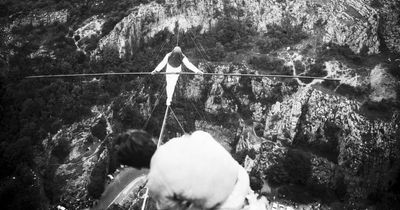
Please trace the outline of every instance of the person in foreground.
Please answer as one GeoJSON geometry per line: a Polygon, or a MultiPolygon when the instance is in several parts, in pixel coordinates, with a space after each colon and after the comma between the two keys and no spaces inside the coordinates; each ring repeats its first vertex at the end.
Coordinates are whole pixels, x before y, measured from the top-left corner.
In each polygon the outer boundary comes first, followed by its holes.
{"type": "Polygon", "coordinates": [[[144,149],[148,154],[142,153],[136,153],[142,147],[148,147],[148,142],[155,145],[150,136],[151,135],[143,135],[143,131],[130,131],[130,138],[117,138],[117,156],[120,163],[134,167],[142,167],[148,165],[147,156],[153,151],[150,163],[150,171],[147,178],[148,180],[147,186],[149,190],[149,195],[156,201],[158,209],[177,209],[194,210],[198,209],[215,210],[236,210],[243,209],[246,203],[246,196],[251,193],[249,177],[244,168],[238,164],[226,150],[209,134],[203,131],[198,131],[179,137],[170,140],[156,150],[152,145],[150,149],[144,149]],[[143,165],[130,159],[135,159],[144,161],[143,165]]]}
{"type": "MultiPolygon", "coordinates": [[[[197,68],[197,67],[192,64],[182,52],[181,48],[177,46],[173,49],[173,51],[166,54],[164,58],[151,73],[151,74],[155,74],[161,71],[166,65],[166,72],[169,73],[178,73],[182,71],[182,64],[184,64],[186,68],[187,68],[192,71],[199,74],[203,74],[204,73],[197,68]]],[[[177,81],[179,77],[179,74],[167,74],[166,76],[167,86],[166,85],[167,99],[166,104],[168,107],[171,103],[174,91],[177,81]]]]}

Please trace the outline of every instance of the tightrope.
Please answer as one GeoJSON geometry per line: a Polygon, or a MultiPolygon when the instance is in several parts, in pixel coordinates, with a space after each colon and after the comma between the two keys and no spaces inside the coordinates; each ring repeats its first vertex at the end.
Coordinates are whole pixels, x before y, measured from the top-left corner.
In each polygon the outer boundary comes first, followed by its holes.
{"type": "MultiPolygon", "coordinates": [[[[188,75],[201,75],[206,76],[204,75],[217,76],[229,76],[252,77],[258,77],[281,78],[288,78],[311,79],[326,80],[333,81],[342,81],[342,79],[338,78],[329,78],[321,77],[307,76],[285,75],[263,74],[251,74],[229,73],[205,73],[201,74],[190,72],[159,72],[156,74],[161,75],[171,74],[188,75]]],[[[28,76],[24,78],[26,79],[34,79],[47,78],[80,77],[91,77],[108,76],[141,75],[152,75],[151,72],[122,72],[120,73],[97,73],[75,74],[67,74],[45,75],[40,75],[28,76]]]]}
{"type": "MultiPolygon", "coordinates": [[[[157,144],[157,150],[158,148],[161,144],[163,135],[165,131],[166,121],[168,116],[168,112],[170,108],[170,107],[171,106],[167,105],[163,121],[159,137],[157,144]]],[[[146,203],[148,196],[149,190],[146,186],[146,191],[143,197],[144,198],[141,210],[145,210],[146,203]]]]}

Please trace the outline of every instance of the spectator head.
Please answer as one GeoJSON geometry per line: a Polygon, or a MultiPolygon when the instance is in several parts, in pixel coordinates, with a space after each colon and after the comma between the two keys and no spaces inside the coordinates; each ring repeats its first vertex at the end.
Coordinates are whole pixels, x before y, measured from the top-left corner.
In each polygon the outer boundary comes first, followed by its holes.
{"type": "Polygon", "coordinates": [[[125,165],[140,169],[141,168],[150,168],[150,161],[156,149],[156,145],[153,141],[152,136],[145,131],[141,130],[129,130],[119,135],[118,135],[113,143],[113,151],[119,164],[125,165]]]}

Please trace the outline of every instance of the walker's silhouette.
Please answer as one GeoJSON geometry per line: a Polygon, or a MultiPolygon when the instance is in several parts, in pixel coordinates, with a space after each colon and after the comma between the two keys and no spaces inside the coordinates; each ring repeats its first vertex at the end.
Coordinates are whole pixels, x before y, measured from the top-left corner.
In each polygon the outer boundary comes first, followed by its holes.
{"type": "MultiPolygon", "coordinates": [[[[173,51],[166,54],[164,58],[151,73],[154,74],[161,71],[166,65],[166,72],[171,73],[180,73],[182,70],[182,64],[183,64],[190,70],[196,73],[202,74],[203,72],[198,69],[197,67],[192,64],[182,52],[181,48],[177,46],[173,49],[173,51]]],[[[167,97],[166,104],[168,107],[171,103],[176,83],[179,77],[179,74],[167,74],[166,77],[167,84],[166,87],[167,97]]]]}

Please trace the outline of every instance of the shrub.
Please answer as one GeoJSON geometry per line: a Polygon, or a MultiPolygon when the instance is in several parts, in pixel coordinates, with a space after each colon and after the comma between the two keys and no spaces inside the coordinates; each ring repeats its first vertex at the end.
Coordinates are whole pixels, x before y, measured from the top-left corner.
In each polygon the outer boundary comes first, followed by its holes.
{"type": "Polygon", "coordinates": [[[304,185],[306,184],[308,179],[311,175],[311,165],[310,158],[308,154],[300,150],[294,149],[292,149],[287,152],[285,159],[283,161],[283,166],[288,175],[289,181],[294,184],[299,184],[304,185]]]}
{"type": "Polygon", "coordinates": [[[257,46],[258,44],[261,53],[265,53],[266,54],[274,50],[276,50],[282,47],[282,44],[278,38],[269,37],[265,37],[264,39],[257,41],[257,46]]]}
{"type": "Polygon", "coordinates": [[[90,178],[88,186],[88,195],[96,199],[100,198],[100,197],[104,190],[104,184],[106,179],[107,171],[107,162],[104,158],[103,160],[97,163],[90,175],[90,178]]]}
{"type": "Polygon", "coordinates": [[[374,8],[377,8],[378,9],[383,7],[383,4],[378,0],[373,0],[371,1],[370,2],[370,6],[374,8]]]}
{"type": "Polygon", "coordinates": [[[296,70],[296,74],[298,75],[304,72],[305,71],[305,67],[303,63],[301,61],[297,60],[296,61],[295,59],[294,64],[296,70]]]}
{"type": "Polygon", "coordinates": [[[400,80],[400,60],[396,59],[395,61],[387,65],[388,71],[391,74],[395,77],[400,80]]]}
{"type": "Polygon", "coordinates": [[[69,155],[70,149],[70,142],[65,138],[61,138],[58,143],[56,147],[52,150],[52,156],[57,157],[59,162],[63,162],[65,158],[69,155]]]}
{"type": "Polygon", "coordinates": [[[263,188],[263,184],[264,184],[262,180],[258,176],[254,176],[253,174],[253,177],[250,173],[250,186],[253,191],[258,191],[262,189],[263,188]]]}
{"type": "Polygon", "coordinates": [[[262,70],[272,74],[292,75],[292,69],[289,67],[284,65],[284,60],[267,56],[256,57],[254,56],[249,59],[248,63],[258,70],[262,70]]]}
{"type": "Polygon", "coordinates": [[[256,31],[250,20],[241,21],[233,18],[226,17],[218,22],[212,35],[216,37],[216,40],[222,44],[228,50],[236,50],[244,47],[248,47],[247,43],[252,35],[255,35],[256,31]]]}
{"type": "Polygon", "coordinates": [[[264,35],[264,39],[259,41],[257,44],[260,46],[261,53],[268,53],[274,50],[280,49],[280,48],[299,43],[302,40],[308,37],[307,33],[302,30],[302,25],[293,26],[289,18],[287,17],[282,20],[280,25],[277,24],[267,25],[268,32],[264,35]]]}
{"type": "Polygon", "coordinates": [[[334,59],[347,61],[349,64],[354,65],[361,65],[363,61],[364,60],[362,55],[355,54],[349,47],[348,45],[341,46],[333,43],[328,43],[330,44],[325,44],[318,48],[317,51],[318,57],[320,62],[334,59]]]}
{"type": "Polygon", "coordinates": [[[207,54],[210,59],[210,61],[219,61],[223,60],[226,56],[226,53],[224,47],[221,43],[217,42],[215,47],[207,49],[207,54]]]}
{"type": "Polygon", "coordinates": [[[324,125],[324,130],[325,136],[328,141],[324,147],[325,151],[321,151],[326,155],[327,159],[335,163],[338,163],[339,152],[339,148],[338,144],[339,140],[339,136],[342,131],[340,127],[333,122],[329,121],[326,121],[324,125]]]}
{"type": "Polygon", "coordinates": [[[370,101],[368,100],[363,103],[360,109],[360,112],[369,119],[376,120],[378,119],[383,120],[391,120],[393,116],[393,110],[394,112],[393,106],[394,104],[390,102],[383,100],[380,102],[376,102],[370,101]]]}
{"type": "Polygon", "coordinates": [[[313,64],[310,67],[310,68],[305,75],[310,76],[318,77],[322,77],[327,76],[327,72],[325,70],[326,66],[325,65],[322,61],[320,61],[313,64]]]}
{"type": "Polygon", "coordinates": [[[370,88],[369,86],[361,87],[355,87],[345,84],[340,84],[336,90],[336,92],[342,95],[352,99],[362,99],[366,97],[368,95],[370,88]]]}
{"type": "Polygon", "coordinates": [[[98,42],[100,38],[96,36],[91,36],[91,37],[87,39],[86,43],[87,43],[85,50],[90,51],[92,51],[96,49],[98,42]]]}
{"type": "Polygon", "coordinates": [[[289,176],[282,164],[275,164],[268,168],[264,171],[264,175],[266,176],[266,180],[267,180],[269,184],[277,186],[278,185],[284,184],[289,182],[289,176]]]}
{"type": "Polygon", "coordinates": [[[106,137],[107,133],[107,122],[105,118],[103,117],[101,118],[100,118],[96,125],[91,128],[91,132],[93,136],[97,137],[98,139],[102,140],[106,137]]]}

